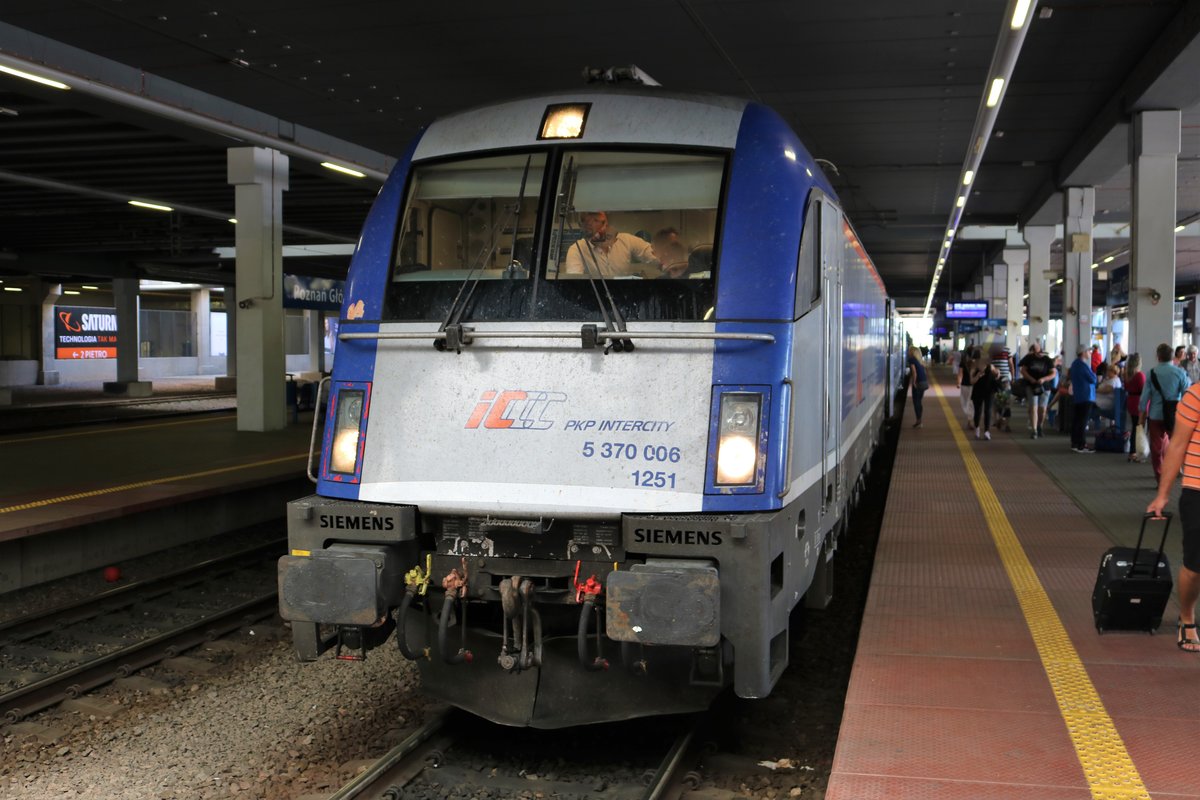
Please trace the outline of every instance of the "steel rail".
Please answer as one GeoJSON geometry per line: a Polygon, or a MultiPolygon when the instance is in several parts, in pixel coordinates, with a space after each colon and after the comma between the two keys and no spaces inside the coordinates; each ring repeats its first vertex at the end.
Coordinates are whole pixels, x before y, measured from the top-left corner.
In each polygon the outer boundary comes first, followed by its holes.
{"type": "Polygon", "coordinates": [[[164,593],[208,579],[225,568],[238,569],[245,565],[239,562],[263,555],[287,542],[285,536],[255,546],[193,564],[166,574],[113,588],[79,601],[65,604],[0,622],[0,647],[47,633],[60,630],[66,625],[76,624],[136,603],[148,593],[163,589],[164,593]]]}
{"type": "Polygon", "coordinates": [[[24,717],[144,668],[264,617],[275,614],[278,606],[277,594],[272,592],[142,641],[0,695],[0,716],[12,724],[24,717]]]}
{"type": "MultiPolygon", "coordinates": [[[[406,762],[418,755],[418,749],[444,728],[453,710],[442,709],[420,728],[379,759],[366,770],[329,796],[328,800],[351,800],[377,786],[397,781],[397,772],[402,770],[406,762]]],[[[406,783],[406,779],[399,782],[406,783]]]]}

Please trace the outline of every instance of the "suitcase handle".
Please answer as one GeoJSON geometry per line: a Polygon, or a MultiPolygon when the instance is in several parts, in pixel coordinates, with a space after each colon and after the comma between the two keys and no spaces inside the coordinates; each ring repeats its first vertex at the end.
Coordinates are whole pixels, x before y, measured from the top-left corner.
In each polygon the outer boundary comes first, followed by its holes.
{"type": "Polygon", "coordinates": [[[1151,578],[1157,578],[1158,567],[1161,561],[1169,528],[1174,515],[1170,512],[1164,511],[1159,516],[1152,513],[1145,513],[1142,520],[1137,543],[1130,567],[1130,576],[1136,568],[1141,550],[1147,522],[1153,520],[1162,520],[1164,524],[1162,536],[1151,574],[1151,578]]]}

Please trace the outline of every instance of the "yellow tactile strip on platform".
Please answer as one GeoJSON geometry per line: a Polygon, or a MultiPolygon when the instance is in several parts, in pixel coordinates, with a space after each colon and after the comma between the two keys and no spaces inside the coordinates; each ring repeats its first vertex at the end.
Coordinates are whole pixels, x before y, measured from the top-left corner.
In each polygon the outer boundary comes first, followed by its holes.
{"type": "Polygon", "coordinates": [[[1020,605],[1093,797],[1099,800],[1150,799],[1149,794],[1112,719],[1106,710],[1076,650],[1021,545],[979,461],[958,424],[958,417],[938,387],[935,392],[964,463],[993,539],[1020,605]]]}

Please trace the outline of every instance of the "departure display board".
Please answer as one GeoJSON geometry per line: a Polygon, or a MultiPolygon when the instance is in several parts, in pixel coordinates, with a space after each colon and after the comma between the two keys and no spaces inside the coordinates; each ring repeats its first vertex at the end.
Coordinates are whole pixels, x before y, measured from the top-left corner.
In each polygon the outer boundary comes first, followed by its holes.
{"type": "Polygon", "coordinates": [[[988,301],[963,301],[961,302],[946,302],[946,319],[988,319],[988,301]]]}

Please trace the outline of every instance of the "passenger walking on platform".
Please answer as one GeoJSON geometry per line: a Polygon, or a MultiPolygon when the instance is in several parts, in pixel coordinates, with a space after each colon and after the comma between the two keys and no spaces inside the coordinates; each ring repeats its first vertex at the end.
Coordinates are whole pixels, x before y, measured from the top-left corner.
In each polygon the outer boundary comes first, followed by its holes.
{"type": "Polygon", "coordinates": [[[1147,424],[1151,462],[1156,480],[1161,479],[1163,460],[1174,427],[1175,406],[1190,385],[1185,371],[1173,363],[1174,354],[1170,345],[1163,343],[1158,346],[1156,355],[1160,363],[1149,372],[1149,386],[1143,393],[1141,417],[1143,424],[1147,424]]]}
{"type": "MultiPolygon", "coordinates": [[[[1139,353],[1133,353],[1127,358],[1123,378],[1123,382],[1126,393],[1126,410],[1128,414],[1130,423],[1127,427],[1130,432],[1129,438],[1130,442],[1127,460],[1135,463],[1139,463],[1143,460],[1139,453],[1137,442],[1137,429],[1141,424],[1139,410],[1144,387],[1146,382],[1146,376],[1141,370],[1141,358],[1139,353]]],[[[1146,435],[1143,429],[1143,436],[1146,435]]]]}
{"type": "Polygon", "coordinates": [[[974,417],[970,376],[971,372],[972,352],[970,346],[960,354],[957,384],[960,390],[960,406],[966,418],[968,426],[972,426],[974,417]]]}
{"type": "Polygon", "coordinates": [[[980,349],[976,348],[972,360],[971,383],[974,414],[975,438],[991,439],[990,431],[993,401],[993,397],[999,385],[999,371],[991,360],[984,357],[980,349]]]}
{"type": "Polygon", "coordinates": [[[1020,375],[1025,384],[1029,416],[1030,437],[1036,439],[1042,435],[1042,429],[1051,393],[1050,386],[1055,377],[1054,362],[1043,352],[1039,343],[1031,341],[1029,351],[1020,363],[1020,375]]]}
{"type": "Polygon", "coordinates": [[[1177,647],[1185,652],[1200,653],[1200,640],[1196,620],[1196,608],[1200,593],[1200,386],[1194,385],[1185,392],[1176,410],[1175,432],[1163,460],[1157,494],[1147,507],[1146,512],[1160,516],[1169,501],[1169,495],[1176,476],[1183,470],[1182,489],[1179,504],[1179,514],[1183,529],[1182,560],[1178,574],[1180,613],[1177,630],[1177,647]]]}
{"type": "Polygon", "coordinates": [[[1093,344],[1091,347],[1090,360],[1090,365],[1093,371],[1096,372],[1103,361],[1103,357],[1098,344],[1093,344]]]}
{"type": "Polygon", "coordinates": [[[921,360],[921,351],[914,346],[909,348],[906,362],[908,369],[913,401],[913,408],[916,420],[913,428],[922,428],[923,407],[922,402],[923,396],[929,387],[927,372],[921,360]]]}
{"type": "MultiPolygon", "coordinates": [[[[1086,446],[1086,425],[1095,401],[1097,380],[1095,372],[1087,359],[1088,351],[1086,345],[1080,345],[1077,352],[1077,357],[1069,369],[1073,403],[1072,415],[1071,448],[1075,453],[1089,453],[1094,451],[1086,446]]],[[[1094,355],[1099,348],[1094,348],[1094,355]]]]}

